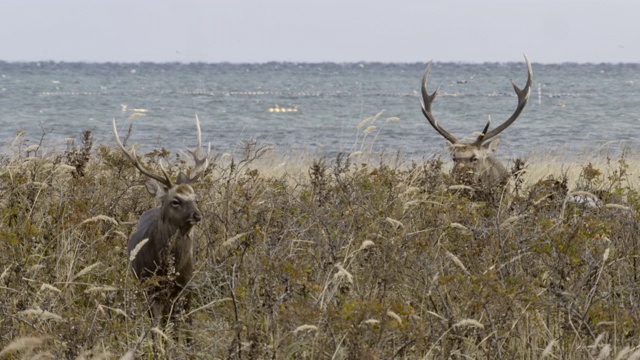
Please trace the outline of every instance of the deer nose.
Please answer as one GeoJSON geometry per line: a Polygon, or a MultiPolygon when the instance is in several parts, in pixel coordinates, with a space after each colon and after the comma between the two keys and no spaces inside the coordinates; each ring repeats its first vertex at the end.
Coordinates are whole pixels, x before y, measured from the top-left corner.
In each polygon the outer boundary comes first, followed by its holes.
{"type": "Polygon", "coordinates": [[[202,217],[201,213],[199,212],[195,212],[193,215],[193,221],[196,222],[196,223],[201,221],[202,217]]]}

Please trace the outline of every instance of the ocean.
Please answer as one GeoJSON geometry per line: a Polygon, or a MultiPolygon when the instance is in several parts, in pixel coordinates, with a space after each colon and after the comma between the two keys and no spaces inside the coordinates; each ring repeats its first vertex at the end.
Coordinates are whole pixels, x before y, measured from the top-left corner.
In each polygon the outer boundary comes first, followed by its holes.
{"type": "MultiPolygon", "coordinates": [[[[250,140],[283,152],[300,151],[332,156],[341,151],[369,150],[403,154],[408,157],[428,157],[445,149],[446,142],[427,122],[420,111],[420,82],[426,63],[395,64],[375,63],[274,63],[251,64],[60,63],[54,62],[12,63],[0,62],[0,153],[6,153],[19,130],[29,139],[25,146],[42,142],[46,149],[63,149],[68,138],[79,139],[82,131],[91,130],[96,143],[114,145],[111,124],[114,118],[122,135],[134,123],[129,144],[138,144],[143,151],[161,147],[174,151],[195,145],[195,115],[199,116],[204,141],[216,151],[235,153],[250,140]],[[364,119],[372,120],[359,127],[364,119]]],[[[501,134],[500,158],[524,156],[532,152],[561,149],[570,153],[605,146],[640,146],[640,64],[534,64],[531,99],[518,119],[501,134]]],[[[427,87],[431,93],[440,84],[440,96],[434,101],[432,110],[440,125],[460,139],[482,129],[490,115],[493,127],[507,119],[518,104],[510,79],[523,88],[527,75],[524,62],[471,64],[453,63],[433,63],[427,87]]]]}

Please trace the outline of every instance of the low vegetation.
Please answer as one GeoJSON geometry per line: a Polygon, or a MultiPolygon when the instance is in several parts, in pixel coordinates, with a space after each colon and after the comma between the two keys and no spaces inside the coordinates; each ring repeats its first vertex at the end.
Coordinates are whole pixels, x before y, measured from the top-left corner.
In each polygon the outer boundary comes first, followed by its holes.
{"type": "MultiPolygon", "coordinates": [[[[512,178],[509,191],[478,191],[452,182],[438,157],[416,161],[347,152],[332,158],[318,157],[292,165],[279,163],[273,151],[250,142],[237,154],[216,157],[202,180],[195,184],[204,218],[196,229],[197,247],[190,322],[178,328],[193,335],[192,345],[174,340],[172,329],[157,329],[148,318],[144,287],[127,270],[126,241],[142,212],[156,205],[144,189],[144,179],[116,147],[93,146],[89,132],[78,145],[70,145],[65,152],[43,155],[39,148],[25,147],[18,137],[0,163],[0,358],[88,359],[111,358],[154,358],[152,342],[161,342],[160,356],[169,358],[252,359],[444,359],[448,358],[525,359],[638,359],[640,319],[640,199],[637,168],[625,152],[612,159],[575,165],[575,177],[565,168],[545,172],[535,171],[537,164],[519,160],[511,163],[512,178]]],[[[189,168],[185,155],[156,150],[141,157],[151,169],[163,158],[174,173],[189,168]]]]}

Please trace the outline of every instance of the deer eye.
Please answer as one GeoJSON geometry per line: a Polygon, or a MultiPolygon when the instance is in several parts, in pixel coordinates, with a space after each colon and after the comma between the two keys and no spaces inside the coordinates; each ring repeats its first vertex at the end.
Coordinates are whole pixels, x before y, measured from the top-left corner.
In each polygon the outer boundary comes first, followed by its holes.
{"type": "Polygon", "coordinates": [[[175,198],[173,200],[172,198],[171,205],[175,207],[180,206],[181,203],[179,199],[175,198]]]}
{"type": "Polygon", "coordinates": [[[475,163],[479,160],[478,159],[476,156],[472,156],[474,157],[471,157],[470,161],[473,163],[475,163]]]}

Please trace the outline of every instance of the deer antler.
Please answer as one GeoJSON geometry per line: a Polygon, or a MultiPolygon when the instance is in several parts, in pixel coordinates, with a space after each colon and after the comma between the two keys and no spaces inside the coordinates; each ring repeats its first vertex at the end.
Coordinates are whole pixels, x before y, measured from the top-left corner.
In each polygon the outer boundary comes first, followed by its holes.
{"type": "Polygon", "coordinates": [[[187,178],[184,182],[189,183],[195,182],[206,170],[209,164],[209,160],[211,148],[209,143],[209,145],[206,156],[203,158],[200,157],[200,152],[202,144],[201,135],[201,130],[198,117],[196,113],[197,140],[197,144],[196,148],[192,150],[188,149],[186,150],[194,157],[195,166],[191,169],[187,178]]]}
{"type": "Polygon", "coordinates": [[[164,185],[168,188],[170,188],[173,186],[169,176],[162,165],[160,163],[160,167],[164,177],[162,177],[146,169],[139,161],[136,156],[135,151],[132,147],[130,152],[122,143],[119,137],[116,126],[115,117],[112,122],[113,126],[113,130],[117,144],[125,155],[128,157],[131,162],[140,172],[148,177],[153,179],[164,185]]]}
{"type": "Polygon", "coordinates": [[[477,144],[481,144],[484,140],[491,122],[491,118],[489,114],[487,123],[482,131],[474,143],[477,144]]]}
{"type": "Polygon", "coordinates": [[[427,78],[432,64],[432,60],[428,64],[423,76],[421,89],[422,95],[421,107],[424,115],[435,130],[446,139],[453,144],[456,144],[458,141],[454,136],[442,128],[435,119],[431,112],[431,106],[433,101],[436,97],[439,89],[439,85],[436,89],[431,95],[428,94],[427,87],[427,78]]]}
{"type": "Polygon", "coordinates": [[[525,86],[521,91],[512,79],[511,83],[517,95],[518,99],[518,104],[516,109],[509,119],[494,129],[488,132],[487,133],[485,129],[485,134],[479,142],[480,143],[489,139],[497,135],[509,126],[517,119],[527,103],[530,96],[531,91],[532,79],[532,69],[531,64],[525,53],[524,57],[527,67],[528,74],[528,78],[525,86]]]}
{"type": "MultiPolygon", "coordinates": [[[[528,73],[528,78],[525,87],[521,90],[513,81],[511,81],[518,98],[518,104],[516,109],[509,119],[489,132],[490,118],[483,130],[474,143],[479,144],[499,134],[516,120],[526,105],[530,96],[532,81],[532,68],[528,58],[524,55],[528,73]]],[[[423,114],[436,131],[454,145],[459,141],[454,136],[442,128],[435,119],[431,111],[431,105],[437,95],[439,85],[431,95],[427,90],[427,79],[432,63],[430,60],[424,73],[422,81],[422,98],[421,105],[423,114]]]]}

